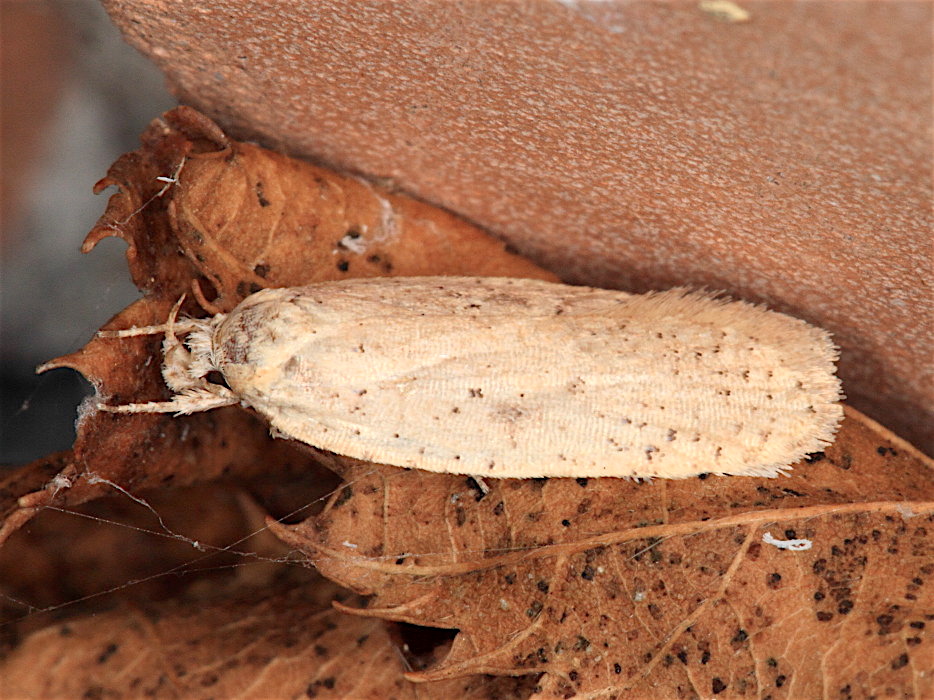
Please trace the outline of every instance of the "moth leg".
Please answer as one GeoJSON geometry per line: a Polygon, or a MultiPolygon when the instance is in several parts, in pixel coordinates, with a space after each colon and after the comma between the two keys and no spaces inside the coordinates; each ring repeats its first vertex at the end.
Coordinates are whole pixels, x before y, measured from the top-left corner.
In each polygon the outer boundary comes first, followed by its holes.
{"type": "Polygon", "coordinates": [[[99,410],[112,413],[173,413],[177,415],[184,415],[206,411],[226,406],[239,404],[240,400],[230,389],[220,386],[209,388],[196,388],[186,389],[175,395],[170,401],[110,405],[102,403],[96,404],[99,410]]]}
{"type": "Polygon", "coordinates": [[[490,489],[489,485],[486,482],[483,477],[476,475],[470,475],[470,478],[472,478],[481,492],[484,497],[489,493],[490,489]]]}

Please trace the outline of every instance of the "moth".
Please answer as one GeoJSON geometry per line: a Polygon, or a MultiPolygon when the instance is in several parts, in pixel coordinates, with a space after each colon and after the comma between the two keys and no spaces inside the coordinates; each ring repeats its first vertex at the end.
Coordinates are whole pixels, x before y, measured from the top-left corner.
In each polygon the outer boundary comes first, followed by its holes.
{"type": "Polygon", "coordinates": [[[174,394],[170,401],[99,406],[111,412],[170,412],[185,414],[236,404],[252,408],[267,420],[274,434],[357,459],[431,471],[494,477],[589,477],[682,478],[700,474],[775,476],[831,442],[842,415],[841,389],[834,365],[838,353],[828,333],[801,320],[748,303],[680,289],[642,295],[526,279],[450,277],[356,279],[258,291],[228,313],[202,319],[175,320],[178,304],[165,325],[111,332],[118,336],[165,332],[163,377],[174,394]],[[224,384],[208,380],[219,372],[224,384]]]}

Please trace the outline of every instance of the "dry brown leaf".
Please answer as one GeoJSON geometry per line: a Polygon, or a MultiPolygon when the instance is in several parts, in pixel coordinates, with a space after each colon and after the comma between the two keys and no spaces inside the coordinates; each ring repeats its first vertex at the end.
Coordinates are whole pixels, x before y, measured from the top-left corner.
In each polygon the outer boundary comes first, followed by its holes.
{"type": "MultiPolygon", "coordinates": [[[[126,239],[130,273],[145,297],[116,316],[104,328],[114,329],[161,323],[180,294],[193,291],[209,309],[229,310],[245,296],[263,286],[287,286],[351,276],[450,274],[521,276],[555,279],[553,275],[510,253],[500,241],[443,211],[368,184],[256,146],[229,140],[217,125],[191,108],[179,107],[153,122],[142,136],[142,148],[119,158],[96,188],[118,185],[105,213],[84,242],[85,253],[108,235],[126,239]]],[[[0,543],[45,505],[71,506],[110,492],[109,480],[131,491],[167,485],[180,485],[231,475],[245,476],[289,469],[314,470],[314,463],[282,441],[271,441],[266,425],[236,407],[180,418],[154,414],[118,415],[99,413],[90,402],[82,408],[74,449],[31,465],[27,474],[58,475],[41,483],[14,473],[0,496],[0,543]]],[[[163,399],[168,395],[160,374],[161,336],[118,339],[93,338],[81,351],[49,362],[46,367],[70,367],[82,373],[106,400],[115,403],[163,399]]],[[[204,315],[191,298],[184,308],[191,315],[204,315]]]]}
{"type": "Polygon", "coordinates": [[[324,575],[374,599],[357,614],[459,631],[449,655],[434,668],[407,676],[423,682],[480,673],[513,674],[546,671],[541,693],[626,698],[711,696],[780,698],[866,696],[930,697],[934,692],[934,538],[934,473],[931,460],[849,408],[835,445],[780,478],[723,477],[642,483],[612,479],[490,480],[486,496],[470,478],[381,467],[335,458],[333,466],[347,482],[319,516],[294,526],[275,525],[273,530],[291,546],[303,549],[324,575]],[[768,533],[777,540],[803,538],[813,543],[808,551],[786,551],[762,539],[768,533]]]}
{"type": "Polygon", "coordinates": [[[13,534],[0,549],[0,636],[8,645],[26,633],[66,617],[106,610],[121,602],[139,603],[189,595],[197,591],[211,591],[214,596],[248,587],[262,586],[287,576],[294,582],[307,580],[311,570],[295,566],[286,547],[266,530],[264,520],[270,512],[281,516],[313,513],[334,484],[296,475],[284,480],[279,474],[277,479],[258,477],[235,486],[224,482],[102,498],[70,509],[44,508],[30,523],[13,534]]]}
{"type": "Polygon", "coordinates": [[[520,679],[480,677],[415,685],[404,679],[405,660],[382,620],[347,616],[329,607],[332,599],[348,601],[348,594],[320,579],[316,585],[251,591],[237,599],[204,605],[174,602],[123,608],[95,616],[59,623],[32,634],[0,665],[0,698],[158,697],[163,698],[339,698],[374,699],[513,698],[528,697],[534,684],[520,679]]]}
{"type": "MultiPolygon", "coordinates": [[[[184,485],[220,477],[271,481],[253,490],[278,517],[316,499],[297,482],[334,479],[317,464],[325,460],[346,482],[321,514],[297,526],[272,525],[284,543],[303,549],[326,576],[374,599],[354,617],[325,609],[336,589],[321,582],[283,590],[277,584],[281,550],[261,570],[239,566],[234,581],[205,578],[202,586],[124,594],[140,605],[73,622],[70,636],[59,627],[30,633],[2,666],[5,692],[58,695],[154,692],[162,696],[313,695],[320,697],[513,697],[523,695],[789,697],[849,693],[934,694],[930,627],[934,622],[931,461],[851,410],[835,445],[785,479],[723,478],[640,484],[611,479],[491,480],[488,495],[470,479],[356,462],[269,438],[265,425],[237,407],[186,417],[102,414],[86,408],[73,451],[53,455],[9,476],[2,485],[2,540],[43,509],[71,507],[105,493],[184,485]],[[449,651],[443,643],[414,655],[410,684],[402,681],[404,641],[385,620],[459,630],[449,651]],[[813,549],[789,552],[761,540],[766,531],[779,540],[807,537],[813,549]],[[146,596],[181,595],[171,603],[152,604],[146,596]],[[489,679],[484,673],[521,677],[489,679]]],[[[160,323],[179,294],[190,291],[206,310],[227,310],[256,288],[379,274],[483,274],[552,278],[473,227],[419,202],[229,138],[195,110],[179,108],[152,123],[139,150],[120,159],[98,186],[120,186],[84,249],[111,234],[127,239],[131,274],[146,296],[113,319],[108,329],[160,323]]],[[[91,536],[72,547],[62,541],[82,534],[54,515],[8,542],[0,567],[10,592],[44,607],[65,604],[114,581],[124,591],[142,569],[118,538],[91,536]]],[[[82,371],[113,404],[167,397],[159,371],[160,337],[114,340],[96,338],[79,352],[52,362],[82,371]]],[[[222,490],[202,497],[213,510],[192,539],[256,529],[255,517],[224,509],[222,490]]],[[[152,556],[163,573],[187,552],[152,556]]],[[[160,516],[179,505],[146,496],[160,516]]],[[[192,299],[185,311],[201,313],[192,299]]]]}

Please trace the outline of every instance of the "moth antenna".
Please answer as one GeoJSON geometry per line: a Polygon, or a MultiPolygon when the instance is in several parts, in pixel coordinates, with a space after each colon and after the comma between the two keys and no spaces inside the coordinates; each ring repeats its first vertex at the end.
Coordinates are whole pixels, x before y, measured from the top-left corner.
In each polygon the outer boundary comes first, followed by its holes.
{"type": "MultiPolygon", "coordinates": [[[[99,330],[96,335],[101,338],[122,338],[161,334],[169,331],[170,327],[168,323],[148,326],[138,326],[126,329],[114,330],[99,330]]],[[[180,322],[176,322],[173,326],[177,332],[184,333],[191,332],[195,327],[192,321],[184,320],[180,322]]]]}
{"type": "Polygon", "coordinates": [[[187,389],[177,394],[169,401],[157,402],[135,403],[112,405],[101,403],[96,404],[99,410],[111,413],[172,413],[176,415],[186,415],[238,404],[240,400],[231,390],[219,386],[208,389],[203,388],[187,389]]]}

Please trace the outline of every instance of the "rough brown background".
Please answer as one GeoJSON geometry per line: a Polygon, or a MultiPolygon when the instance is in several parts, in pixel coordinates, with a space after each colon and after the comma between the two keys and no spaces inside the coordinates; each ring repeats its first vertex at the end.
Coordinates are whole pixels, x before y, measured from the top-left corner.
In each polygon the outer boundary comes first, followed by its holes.
{"type": "Polygon", "coordinates": [[[747,23],[725,23],[690,2],[382,2],[256,2],[248,0],[103,0],[127,39],[160,65],[179,96],[239,135],[370,176],[391,178],[399,187],[478,222],[569,281],[637,290],[683,284],[721,289],[801,315],[832,330],[843,349],[841,369],[850,401],[932,453],[932,315],[932,4],[919,2],[742,2],[752,17],[747,23]]]}

